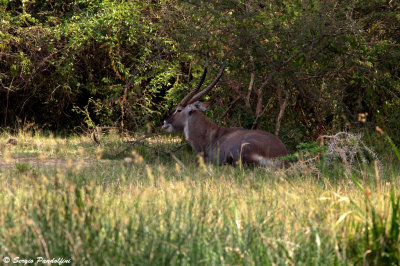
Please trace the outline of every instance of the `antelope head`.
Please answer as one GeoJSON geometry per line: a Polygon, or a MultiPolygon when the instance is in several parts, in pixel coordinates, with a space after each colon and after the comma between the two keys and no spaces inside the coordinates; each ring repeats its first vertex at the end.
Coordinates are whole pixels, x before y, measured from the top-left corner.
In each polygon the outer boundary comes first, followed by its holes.
{"type": "Polygon", "coordinates": [[[184,130],[185,126],[189,119],[192,113],[197,110],[204,111],[210,106],[210,102],[200,102],[199,100],[213,88],[222,76],[225,66],[225,61],[222,65],[220,71],[215,79],[202,91],[198,92],[204,81],[207,73],[207,61],[205,68],[200,80],[192,90],[184,97],[175,110],[164,122],[162,128],[168,132],[171,132],[175,130],[181,131],[184,130]]]}

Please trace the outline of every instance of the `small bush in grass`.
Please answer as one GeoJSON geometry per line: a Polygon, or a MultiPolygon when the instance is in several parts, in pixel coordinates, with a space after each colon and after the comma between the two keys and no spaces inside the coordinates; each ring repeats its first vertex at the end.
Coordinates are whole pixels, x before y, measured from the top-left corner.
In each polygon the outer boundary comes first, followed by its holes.
{"type": "Polygon", "coordinates": [[[293,154],[287,155],[281,159],[288,161],[292,163],[290,169],[295,172],[299,172],[305,175],[315,174],[318,176],[320,175],[321,161],[322,163],[321,156],[323,156],[327,149],[327,147],[323,146],[315,142],[310,143],[301,143],[296,146],[297,152],[293,154]]]}
{"type": "Polygon", "coordinates": [[[15,165],[17,170],[21,173],[27,172],[28,171],[32,169],[32,166],[28,163],[18,163],[15,165]]]}
{"type": "Polygon", "coordinates": [[[348,175],[352,170],[359,169],[358,166],[376,161],[380,167],[381,163],[376,153],[361,140],[362,135],[358,135],[347,132],[340,132],[334,135],[326,135],[320,137],[320,143],[315,142],[311,143],[301,143],[295,147],[299,150],[295,153],[282,158],[293,163],[302,168],[306,166],[307,170],[312,170],[312,172],[319,173],[321,168],[343,168],[348,175]]]}
{"type": "Polygon", "coordinates": [[[337,162],[341,162],[345,165],[348,170],[352,169],[356,166],[362,164],[368,163],[374,161],[380,162],[376,153],[361,140],[362,136],[361,134],[354,134],[347,132],[340,132],[334,135],[330,135],[322,136],[322,140],[326,140],[326,144],[328,148],[325,154],[325,158],[327,165],[331,165],[337,162]]]}
{"type": "Polygon", "coordinates": [[[327,148],[315,142],[311,142],[313,143],[301,143],[296,146],[297,152],[293,154],[291,154],[283,157],[281,158],[290,162],[297,162],[300,160],[310,160],[314,158],[319,156],[319,155],[327,150],[327,148]]]}

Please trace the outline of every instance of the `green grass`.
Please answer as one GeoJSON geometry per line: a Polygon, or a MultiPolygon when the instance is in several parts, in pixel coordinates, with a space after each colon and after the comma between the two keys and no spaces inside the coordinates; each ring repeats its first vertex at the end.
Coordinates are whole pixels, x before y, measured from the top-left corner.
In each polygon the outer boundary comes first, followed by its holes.
{"type": "MultiPolygon", "coordinates": [[[[373,165],[365,165],[348,173],[340,165],[326,169],[316,169],[307,164],[299,164],[287,170],[207,165],[198,161],[191,150],[184,148],[175,153],[176,157],[156,155],[153,150],[140,146],[129,146],[114,134],[101,140],[101,146],[97,146],[88,138],[81,136],[63,138],[19,133],[17,145],[6,145],[8,135],[0,135],[0,257],[34,259],[38,257],[71,259],[77,265],[121,265],[198,264],[202,265],[241,264],[249,265],[270,264],[322,265],[361,264],[371,265],[384,264],[398,265],[400,249],[399,228],[400,221],[399,196],[400,170],[395,157],[379,170],[373,165]]],[[[165,151],[177,145],[178,139],[157,137],[147,144],[165,151]]]]}

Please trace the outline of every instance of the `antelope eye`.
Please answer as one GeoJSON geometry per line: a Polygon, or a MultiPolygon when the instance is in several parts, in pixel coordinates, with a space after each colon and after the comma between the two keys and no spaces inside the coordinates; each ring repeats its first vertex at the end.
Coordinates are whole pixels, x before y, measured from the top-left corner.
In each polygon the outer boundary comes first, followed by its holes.
{"type": "Polygon", "coordinates": [[[178,108],[177,112],[181,112],[183,110],[179,109],[178,108]]]}

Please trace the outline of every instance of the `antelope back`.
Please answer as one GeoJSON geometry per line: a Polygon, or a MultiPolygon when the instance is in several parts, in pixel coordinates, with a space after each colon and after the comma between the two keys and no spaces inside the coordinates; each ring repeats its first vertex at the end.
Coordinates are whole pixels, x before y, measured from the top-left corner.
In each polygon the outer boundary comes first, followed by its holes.
{"type": "Polygon", "coordinates": [[[212,158],[213,161],[218,160],[219,163],[234,163],[240,160],[244,163],[251,164],[259,164],[268,165],[272,158],[274,158],[287,155],[287,151],[285,146],[279,138],[274,135],[264,131],[258,130],[232,129],[220,138],[215,146],[212,158]]]}

